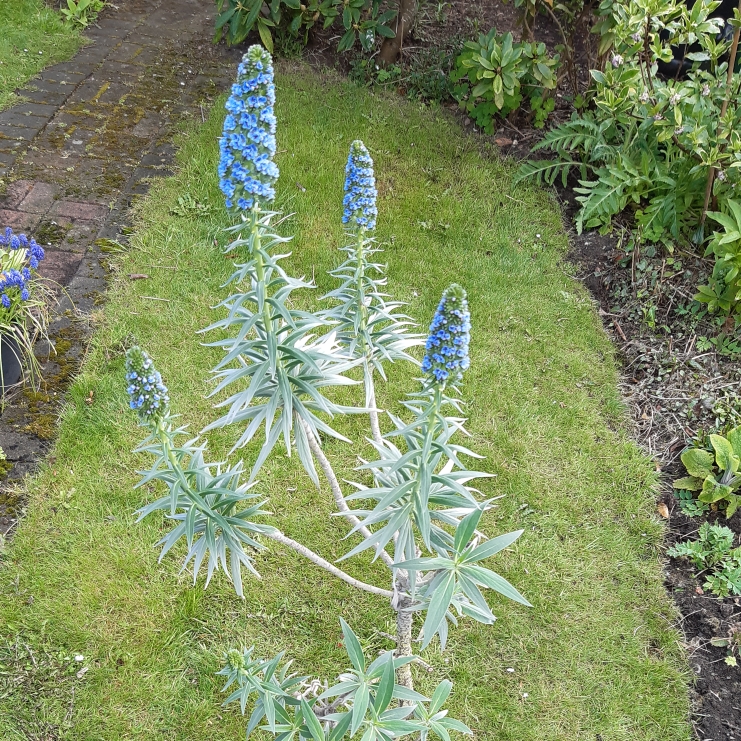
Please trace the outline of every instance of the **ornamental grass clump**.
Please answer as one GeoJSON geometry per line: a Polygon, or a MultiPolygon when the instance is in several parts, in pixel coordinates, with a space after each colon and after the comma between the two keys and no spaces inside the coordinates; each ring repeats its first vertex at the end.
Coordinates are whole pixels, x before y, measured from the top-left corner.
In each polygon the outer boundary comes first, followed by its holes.
{"type": "MultiPolygon", "coordinates": [[[[314,678],[292,675],[282,653],[268,659],[255,658],[253,648],[229,651],[221,674],[233,690],[225,702],[239,701],[241,712],[255,695],[246,736],[258,728],[279,739],[338,741],[360,733],[363,741],[387,741],[406,737],[450,739],[450,731],[471,732],[441,708],[451,691],[451,682],[442,681],[428,699],[413,689],[414,640],[426,648],[436,636],[444,649],[450,625],[464,615],[486,624],[496,620],[481,590],[491,589],[524,605],[530,604],[511,584],[484,564],[485,560],[516,542],[522,530],[487,539],[477,526],[494,499],[483,499],[471,484],[491,475],[467,468],[462,459],[482,457],[453,441],[456,433],[465,433],[458,388],[469,365],[470,320],[465,290],[454,284],[445,290],[429,331],[420,389],[403,402],[405,419],[389,414],[391,430],[383,434],[378,416],[371,420],[374,459],[357,467],[369,483],[355,483],[347,494],[322,447],[323,436],[350,442],[327,423],[335,413],[378,413],[379,409],[337,405],[327,393],[333,387],[359,383],[347,375],[362,365],[366,384],[366,402],[372,398],[373,368],[383,373],[384,360],[414,359],[405,351],[422,339],[407,332],[412,320],[394,313],[399,305],[380,292],[384,269],[368,261],[377,212],[372,159],[361,142],[353,142],[347,170],[345,221],[353,240],[346,263],[331,274],[342,279],[342,287],[328,295],[339,303],[330,311],[310,312],[292,308],[291,293],[314,285],[288,275],[272,249],[289,241],[275,232],[271,222],[277,214],[264,208],[271,198],[252,191],[252,203],[230,231],[237,236],[224,251],[242,256],[227,284],[243,288],[216,306],[228,315],[203,331],[220,330],[223,338],[209,343],[225,352],[215,369],[216,393],[227,390],[226,413],[203,430],[237,425],[237,449],[260,433],[265,436],[246,484],[240,483],[243,465],[207,464],[197,439],[176,445],[186,428],[173,428],[167,390],[148,356],[137,347],[129,350],[126,373],[131,405],[151,434],[139,449],[156,457],[139,484],[161,480],[170,493],[139,511],[140,518],[160,509],[177,524],[162,540],[162,558],[182,536],[188,544],[183,569],[193,564],[194,580],[204,562],[208,565],[207,585],[216,569],[223,568],[242,597],[241,566],[255,573],[254,556],[270,540],[289,548],[348,585],[386,599],[396,619],[396,649],[368,662],[352,629],[341,619],[350,668],[331,687],[314,678]],[[360,539],[339,561],[369,550],[387,567],[381,584],[363,582],[264,521],[268,515],[254,479],[281,439],[288,454],[294,448],[310,477],[319,486],[315,461],[328,481],[338,515],[348,523],[348,538],[360,539]],[[423,618],[415,636],[414,625],[417,613],[423,618]]],[[[269,55],[253,46],[244,58],[262,63],[248,69],[265,84],[269,55]]]]}
{"type": "MultiPolygon", "coordinates": [[[[45,337],[48,322],[47,309],[49,290],[36,271],[45,256],[43,248],[24,234],[16,234],[8,227],[0,233],[0,348],[4,341],[10,348],[11,353],[17,356],[19,364],[26,366],[32,381],[39,380],[39,363],[33,351],[34,341],[39,337],[45,337]]],[[[0,365],[0,390],[4,391],[7,383],[0,365]]]]}

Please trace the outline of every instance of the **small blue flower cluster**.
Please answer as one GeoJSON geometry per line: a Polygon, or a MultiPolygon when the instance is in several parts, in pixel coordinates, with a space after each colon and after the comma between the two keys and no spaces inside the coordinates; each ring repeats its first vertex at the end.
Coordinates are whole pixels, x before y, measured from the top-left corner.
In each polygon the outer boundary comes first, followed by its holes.
{"type": "Polygon", "coordinates": [[[251,209],[255,203],[272,201],[275,197],[275,183],[279,175],[278,166],[272,161],[276,151],[276,118],[273,111],[275,100],[274,74],[271,55],[259,45],[253,45],[248,50],[239,66],[237,82],[232,87],[232,93],[226,104],[227,113],[220,142],[220,160],[218,168],[221,189],[225,196],[227,208],[243,211],[251,209]]]}
{"type": "Polygon", "coordinates": [[[429,336],[426,343],[426,352],[422,364],[422,371],[428,375],[430,382],[444,385],[450,380],[455,383],[461,379],[463,371],[467,370],[470,364],[469,352],[470,332],[470,316],[465,290],[457,284],[452,284],[444,292],[430,327],[429,336]]]}
{"type": "Polygon", "coordinates": [[[15,259],[11,261],[16,267],[0,269],[0,304],[7,309],[11,307],[12,297],[25,302],[30,298],[29,283],[32,277],[31,270],[37,269],[40,261],[44,259],[44,250],[38,245],[34,239],[29,240],[25,234],[15,235],[11,228],[7,227],[4,232],[0,232],[0,268],[2,268],[2,250],[13,259],[17,250],[25,251],[20,260],[15,259]]]}
{"type": "Polygon", "coordinates": [[[126,379],[129,384],[127,391],[130,397],[130,408],[138,411],[140,419],[144,422],[156,422],[163,418],[167,411],[169,399],[168,390],[162,382],[161,376],[154,366],[153,362],[146,352],[137,346],[133,346],[126,353],[126,379]]]}
{"type": "Polygon", "coordinates": [[[377,213],[376,201],[377,195],[372,158],[362,141],[358,140],[352,142],[345,171],[346,175],[344,187],[345,194],[343,202],[344,210],[342,222],[361,229],[371,230],[375,228],[377,213]]]}

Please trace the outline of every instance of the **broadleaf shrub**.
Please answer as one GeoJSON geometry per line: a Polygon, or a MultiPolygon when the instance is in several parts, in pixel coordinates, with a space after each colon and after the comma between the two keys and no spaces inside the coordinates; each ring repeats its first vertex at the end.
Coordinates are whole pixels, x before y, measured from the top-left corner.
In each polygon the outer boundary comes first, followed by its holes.
{"type": "Polygon", "coordinates": [[[475,41],[465,42],[463,51],[457,58],[451,78],[455,84],[453,89],[454,95],[460,104],[483,130],[489,134],[493,133],[495,116],[506,116],[519,108],[524,100],[540,99],[539,110],[544,111],[542,100],[546,91],[554,89],[557,83],[556,70],[559,60],[558,54],[550,58],[544,43],[526,42],[515,42],[511,33],[497,34],[496,29],[491,29],[488,34],[483,34],[475,41]]]}
{"type": "MultiPolygon", "coordinates": [[[[553,184],[559,177],[565,186],[573,173],[580,183],[575,189],[580,208],[576,218],[576,228],[609,228],[614,217],[629,208],[643,241],[664,244],[670,251],[679,239],[702,241],[704,220],[710,198],[715,199],[717,213],[728,214],[730,200],[741,176],[741,141],[738,91],[741,75],[728,67],[731,44],[723,19],[711,16],[720,3],[713,0],[698,0],[690,7],[677,0],[630,0],[625,3],[602,3],[611,14],[604,24],[613,42],[612,54],[604,70],[592,69],[592,107],[547,133],[532,150],[551,150],[557,158],[524,163],[517,176],[553,184]],[[678,48],[686,49],[686,71],[671,78],[658,75],[659,66],[671,64],[678,48]]],[[[730,302],[715,301],[714,307],[727,311],[730,302]]],[[[741,24],[737,14],[731,24],[741,24]]]]}
{"type": "Polygon", "coordinates": [[[395,35],[389,24],[397,15],[396,10],[380,10],[381,0],[280,0],[215,0],[217,9],[215,42],[223,38],[231,45],[241,43],[255,27],[265,47],[272,52],[273,48],[273,28],[279,27],[286,30],[295,37],[303,36],[304,44],[308,39],[308,33],[315,26],[320,25],[325,29],[331,27],[339,18],[344,30],[337,47],[338,52],[348,51],[358,42],[365,51],[370,51],[378,39],[395,35]]]}

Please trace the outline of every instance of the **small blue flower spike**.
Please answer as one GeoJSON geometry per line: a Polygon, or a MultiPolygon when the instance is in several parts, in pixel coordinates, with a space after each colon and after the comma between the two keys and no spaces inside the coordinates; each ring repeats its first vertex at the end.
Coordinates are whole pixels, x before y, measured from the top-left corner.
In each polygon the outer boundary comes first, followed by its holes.
{"type": "Polygon", "coordinates": [[[142,423],[155,425],[167,415],[169,400],[168,389],[162,382],[161,376],[154,366],[153,362],[146,352],[137,346],[133,346],[126,353],[126,380],[129,385],[127,389],[130,399],[130,408],[137,411],[142,423]]]}
{"type": "Polygon", "coordinates": [[[377,195],[372,158],[362,141],[358,140],[352,142],[346,167],[346,177],[344,187],[345,194],[343,202],[344,207],[343,222],[354,229],[373,230],[376,224],[377,210],[376,201],[377,195]]]}
{"type": "Polygon", "coordinates": [[[234,212],[248,211],[255,205],[271,202],[275,197],[275,183],[279,175],[279,169],[273,161],[276,151],[276,118],[274,114],[275,93],[274,74],[271,55],[260,45],[252,45],[244,55],[238,69],[238,78],[226,103],[227,112],[220,141],[219,183],[228,209],[234,212]]]}
{"type": "Polygon", "coordinates": [[[429,334],[426,344],[426,351],[421,367],[428,380],[429,386],[445,387],[447,383],[455,383],[461,380],[463,372],[470,366],[469,349],[471,323],[465,289],[456,284],[452,284],[444,292],[430,327],[429,334]]]}

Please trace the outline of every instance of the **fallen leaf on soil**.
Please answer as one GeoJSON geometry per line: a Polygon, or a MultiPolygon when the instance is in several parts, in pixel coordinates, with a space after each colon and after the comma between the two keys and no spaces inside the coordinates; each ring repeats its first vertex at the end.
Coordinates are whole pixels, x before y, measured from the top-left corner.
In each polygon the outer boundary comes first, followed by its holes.
{"type": "Polygon", "coordinates": [[[659,503],[657,507],[657,511],[660,516],[666,519],[668,519],[670,515],[669,514],[668,506],[664,503],[659,503]]]}
{"type": "Polygon", "coordinates": [[[149,276],[146,274],[137,273],[133,273],[129,275],[130,280],[137,280],[148,279],[149,276]]]}

